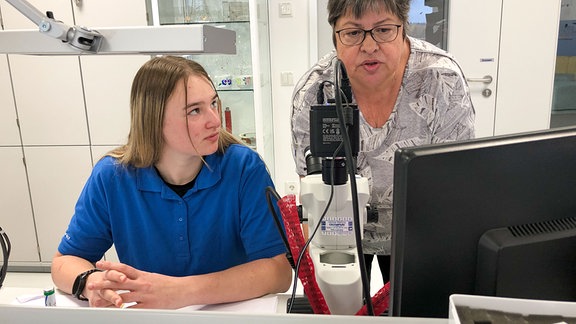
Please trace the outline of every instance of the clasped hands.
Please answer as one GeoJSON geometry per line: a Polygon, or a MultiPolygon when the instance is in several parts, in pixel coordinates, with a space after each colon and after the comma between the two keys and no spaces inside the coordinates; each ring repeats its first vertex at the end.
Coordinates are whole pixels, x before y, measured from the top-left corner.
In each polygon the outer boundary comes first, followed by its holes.
{"type": "Polygon", "coordinates": [[[176,281],[174,282],[176,278],[149,272],[141,271],[122,263],[106,261],[98,261],[95,266],[103,271],[89,275],[85,290],[85,295],[89,300],[90,307],[116,307],[121,308],[125,307],[136,308],[154,308],[173,309],[183,307],[173,293],[178,290],[176,281]]]}

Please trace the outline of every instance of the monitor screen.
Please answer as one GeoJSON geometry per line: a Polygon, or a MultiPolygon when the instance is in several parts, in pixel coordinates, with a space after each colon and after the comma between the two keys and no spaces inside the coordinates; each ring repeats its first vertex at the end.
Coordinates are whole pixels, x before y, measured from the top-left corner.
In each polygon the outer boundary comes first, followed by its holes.
{"type": "MultiPolygon", "coordinates": [[[[399,149],[395,154],[393,218],[390,315],[410,317],[448,317],[449,295],[454,294],[475,294],[478,244],[480,239],[487,231],[500,228],[562,219],[576,216],[576,128],[557,129],[477,139],[466,141],[399,149]]],[[[575,273],[571,281],[576,280],[575,273]]]]}

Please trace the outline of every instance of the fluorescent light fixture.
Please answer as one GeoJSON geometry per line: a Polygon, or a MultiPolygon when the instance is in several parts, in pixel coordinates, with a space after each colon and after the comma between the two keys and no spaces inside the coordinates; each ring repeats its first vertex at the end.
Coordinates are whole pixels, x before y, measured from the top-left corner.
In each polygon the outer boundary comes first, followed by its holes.
{"type": "Polygon", "coordinates": [[[202,24],[194,25],[149,26],[133,27],[105,27],[93,29],[77,26],[69,27],[61,22],[55,21],[51,14],[44,15],[25,0],[5,0],[38,26],[40,30],[10,30],[0,31],[0,54],[59,55],[86,55],[101,54],[105,55],[140,54],[154,55],[159,54],[170,54],[181,55],[207,53],[236,54],[236,36],[235,31],[202,24]]]}

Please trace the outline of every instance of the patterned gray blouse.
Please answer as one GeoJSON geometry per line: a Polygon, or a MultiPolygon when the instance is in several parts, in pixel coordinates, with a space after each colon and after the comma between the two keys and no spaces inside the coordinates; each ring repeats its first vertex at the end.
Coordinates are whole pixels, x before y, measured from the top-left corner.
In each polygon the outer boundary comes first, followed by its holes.
{"type": "MultiPolygon", "coordinates": [[[[378,210],[379,222],[365,224],[363,245],[364,253],[371,254],[389,255],[391,251],[392,190],[393,184],[393,159],[396,148],[469,139],[474,137],[474,110],[465,78],[458,64],[451,55],[433,45],[421,40],[409,37],[411,51],[395,106],[387,122],[380,128],[372,128],[360,114],[360,146],[357,163],[358,174],[368,179],[370,187],[370,205],[378,210]]],[[[309,116],[310,106],[317,103],[317,94],[320,84],[325,81],[334,82],[334,68],[336,61],[336,55],[334,51],[319,60],[299,81],[293,94],[291,122],[292,132],[292,149],[298,175],[306,176],[305,148],[309,146],[309,116]]],[[[325,86],[324,93],[327,98],[334,98],[334,87],[325,86]]]]}

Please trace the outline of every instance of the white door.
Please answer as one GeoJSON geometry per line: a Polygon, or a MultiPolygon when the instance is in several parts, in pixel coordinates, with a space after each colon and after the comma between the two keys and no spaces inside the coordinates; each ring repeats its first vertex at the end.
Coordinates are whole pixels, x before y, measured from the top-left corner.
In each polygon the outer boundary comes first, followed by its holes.
{"type": "Polygon", "coordinates": [[[460,63],[469,82],[472,98],[476,111],[476,137],[483,137],[545,129],[549,128],[552,100],[560,5],[560,0],[539,1],[511,0],[489,0],[483,1],[467,0],[452,0],[449,6],[448,51],[455,55],[460,63]]]}
{"type": "Polygon", "coordinates": [[[496,106],[499,54],[500,32],[502,5],[502,0],[470,1],[457,1],[450,1],[448,20],[448,51],[454,55],[460,64],[468,81],[476,114],[476,137],[493,136],[496,106]]]}

